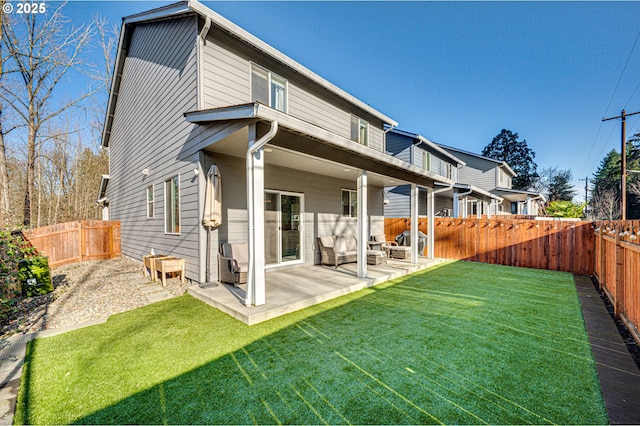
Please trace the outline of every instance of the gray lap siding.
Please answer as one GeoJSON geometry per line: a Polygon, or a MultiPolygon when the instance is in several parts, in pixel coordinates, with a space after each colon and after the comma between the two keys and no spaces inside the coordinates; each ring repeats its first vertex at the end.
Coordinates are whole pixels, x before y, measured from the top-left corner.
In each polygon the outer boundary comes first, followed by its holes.
{"type": "Polygon", "coordinates": [[[181,151],[185,143],[191,137],[193,126],[184,120],[183,113],[197,108],[196,79],[196,46],[197,28],[195,16],[166,21],[137,25],[133,30],[123,72],[110,140],[110,181],[107,194],[110,204],[111,218],[121,221],[123,255],[141,260],[143,255],[151,251],[173,255],[186,259],[187,278],[198,279],[198,231],[199,219],[198,182],[193,173],[198,164],[198,153],[186,155],[181,151]],[[176,175],[180,175],[180,235],[165,235],[164,181],[176,175]],[[154,191],[154,219],[147,219],[146,188],[152,184],[154,191]],[[148,175],[141,174],[143,169],[149,169],[148,175]]]}

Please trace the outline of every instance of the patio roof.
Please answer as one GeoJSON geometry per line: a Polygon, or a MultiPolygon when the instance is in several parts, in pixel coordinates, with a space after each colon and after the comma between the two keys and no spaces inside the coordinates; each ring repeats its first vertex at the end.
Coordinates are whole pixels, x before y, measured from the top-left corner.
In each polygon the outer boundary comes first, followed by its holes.
{"type": "MultiPolygon", "coordinates": [[[[324,159],[392,178],[405,182],[427,187],[432,187],[436,182],[448,185],[453,184],[453,180],[447,178],[406,162],[343,137],[311,123],[281,112],[260,103],[250,103],[234,106],[186,112],[185,117],[188,122],[206,125],[207,123],[232,122],[251,124],[257,121],[266,123],[277,121],[281,130],[278,134],[269,144],[297,153],[324,159]]],[[[244,155],[246,151],[246,144],[242,150],[235,155],[244,155]]],[[[237,150],[242,144],[232,144],[237,150]]]]}
{"type": "Polygon", "coordinates": [[[505,200],[514,202],[519,201],[526,201],[532,198],[539,198],[543,201],[547,201],[543,194],[538,193],[531,191],[516,190],[516,189],[498,187],[493,190],[497,195],[502,196],[505,200]]]}
{"type": "MultiPolygon", "coordinates": [[[[503,197],[489,192],[477,187],[473,185],[468,184],[456,183],[453,188],[458,190],[459,193],[467,192],[471,191],[471,193],[467,196],[478,199],[484,201],[490,201],[495,200],[499,202],[503,200],[503,197]]],[[[453,196],[453,189],[443,192],[444,195],[449,196],[453,196]]]]}

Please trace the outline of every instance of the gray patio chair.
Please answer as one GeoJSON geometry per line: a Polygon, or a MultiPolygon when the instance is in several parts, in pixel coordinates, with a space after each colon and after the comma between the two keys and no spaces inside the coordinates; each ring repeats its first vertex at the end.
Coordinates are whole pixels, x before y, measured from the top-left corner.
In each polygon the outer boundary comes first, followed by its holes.
{"type": "Polygon", "coordinates": [[[248,257],[248,244],[244,243],[222,243],[218,255],[218,261],[219,281],[225,283],[230,283],[237,287],[240,284],[247,283],[248,257]]]}
{"type": "Polygon", "coordinates": [[[380,247],[380,250],[387,252],[393,246],[398,246],[398,243],[394,241],[387,241],[384,233],[379,235],[372,235],[369,244],[370,248],[380,247]]]}

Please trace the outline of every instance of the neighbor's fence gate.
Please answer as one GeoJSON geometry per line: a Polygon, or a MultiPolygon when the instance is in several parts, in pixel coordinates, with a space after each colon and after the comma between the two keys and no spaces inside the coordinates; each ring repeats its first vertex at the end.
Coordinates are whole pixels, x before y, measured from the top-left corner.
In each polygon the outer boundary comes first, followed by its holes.
{"type": "Polygon", "coordinates": [[[623,321],[635,339],[640,345],[640,333],[638,329],[640,325],[640,221],[601,221],[596,223],[595,236],[595,262],[594,275],[598,281],[600,287],[614,306],[614,314],[623,321]]]}
{"type": "MultiPolygon", "coordinates": [[[[532,268],[570,272],[580,274],[592,274],[594,262],[593,223],[584,221],[539,220],[513,219],[506,217],[495,217],[490,219],[467,218],[463,219],[443,218],[436,218],[434,223],[435,257],[532,268]]],[[[410,228],[410,219],[394,219],[386,218],[385,223],[385,232],[387,240],[393,241],[398,234],[410,228]]],[[[419,230],[427,234],[427,218],[419,218],[419,230]]]]}
{"type": "Polygon", "coordinates": [[[120,234],[120,221],[110,221],[88,220],[57,224],[50,226],[32,229],[23,231],[24,237],[42,254],[49,258],[49,266],[54,267],[87,260],[109,259],[121,255],[120,234]]]}

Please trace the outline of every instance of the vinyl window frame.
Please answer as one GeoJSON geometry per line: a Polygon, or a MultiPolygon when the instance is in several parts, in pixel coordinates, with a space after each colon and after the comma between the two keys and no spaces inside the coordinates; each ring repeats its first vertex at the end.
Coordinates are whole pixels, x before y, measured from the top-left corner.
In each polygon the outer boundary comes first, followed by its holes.
{"type": "Polygon", "coordinates": [[[342,217],[357,218],[357,191],[349,189],[343,188],[341,190],[341,206],[340,213],[342,217]],[[345,204],[345,194],[347,194],[348,202],[349,203],[345,204]],[[349,210],[345,214],[345,209],[349,210]]]}
{"type": "Polygon", "coordinates": [[[152,184],[146,187],[146,215],[147,219],[154,219],[155,201],[154,184],[152,184]]]}
{"type": "Polygon", "coordinates": [[[266,98],[266,104],[270,107],[284,113],[288,113],[289,84],[287,79],[253,62],[250,62],[250,96],[251,102],[259,102],[264,103],[266,98]],[[266,80],[266,93],[255,93],[256,88],[254,86],[254,74],[263,74],[263,76],[266,80]],[[276,100],[273,95],[273,90],[275,86],[283,87],[284,96],[282,108],[278,108],[276,104],[276,100]]]}
{"type": "Polygon", "coordinates": [[[164,208],[165,220],[164,226],[166,235],[180,235],[181,227],[180,223],[181,219],[180,202],[180,174],[172,176],[164,181],[164,208]],[[177,189],[177,195],[175,192],[177,189]]]}
{"type": "Polygon", "coordinates": [[[350,139],[355,142],[359,143],[365,146],[369,146],[370,131],[369,122],[357,116],[352,114],[350,121],[350,139]]]}

